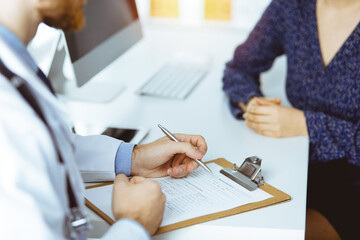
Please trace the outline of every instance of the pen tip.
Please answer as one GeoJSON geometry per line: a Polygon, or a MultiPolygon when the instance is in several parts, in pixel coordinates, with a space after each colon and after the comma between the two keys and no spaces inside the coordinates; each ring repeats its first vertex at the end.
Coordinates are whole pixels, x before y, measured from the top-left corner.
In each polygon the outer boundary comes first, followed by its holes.
{"type": "Polygon", "coordinates": [[[210,173],[213,174],[212,170],[210,168],[205,165],[204,165],[206,170],[210,173]]]}

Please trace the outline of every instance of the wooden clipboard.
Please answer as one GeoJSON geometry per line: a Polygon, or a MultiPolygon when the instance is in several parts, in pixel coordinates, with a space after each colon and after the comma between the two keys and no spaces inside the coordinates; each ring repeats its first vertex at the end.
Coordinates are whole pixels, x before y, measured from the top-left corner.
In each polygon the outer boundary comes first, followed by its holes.
{"type": "MultiPolygon", "coordinates": [[[[290,200],[291,198],[289,195],[281,191],[270,185],[265,182],[264,185],[259,187],[261,189],[269,194],[273,196],[273,197],[257,202],[244,205],[231,209],[198,217],[165,226],[159,228],[156,234],[159,234],[193,225],[229,216],[265,207],[285,202],[290,200]]],[[[89,201],[85,197],[85,205],[89,208],[111,225],[115,222],[113,219],[104,213],[89,201]]],[[[219,158],[214,160],[206,162],[206,164],[211,163],[215,163],[220,166],[224,168],[231,168],[234,166],[224,158],[219,158]]],[[[86,189],[89,189],[109,185],[113,183],[105,183],[102,184],[86,187],[86,189]]]]}

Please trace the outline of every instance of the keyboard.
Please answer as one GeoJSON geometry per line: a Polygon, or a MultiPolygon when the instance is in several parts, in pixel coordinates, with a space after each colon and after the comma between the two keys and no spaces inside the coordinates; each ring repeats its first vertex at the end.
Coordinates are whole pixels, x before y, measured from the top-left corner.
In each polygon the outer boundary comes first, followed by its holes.
{"type": "Polygon", "coordinates": [[[169,63],[165,65],[161,68],[148,80],[138,89],[137,94],[158,97],[177,99],[185,99],[194,89],[207,73],[207,65],[201,64],[195,64],[183,61],[185,62],[179,62],[169,63]]]}

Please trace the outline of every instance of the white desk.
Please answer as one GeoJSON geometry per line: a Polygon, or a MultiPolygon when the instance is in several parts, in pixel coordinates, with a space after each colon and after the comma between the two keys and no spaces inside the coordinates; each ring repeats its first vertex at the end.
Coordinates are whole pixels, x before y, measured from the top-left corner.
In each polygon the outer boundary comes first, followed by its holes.
{"type": "MultiPolygon", "coordinates": [[[[263,159],[263,173],[266,182],[291,195],[293,199],[289,202],[193,226],[156,236],[153,239],[218,239],[222,238],[233,239],[304,239],[308,148],[308,138],[302,137],[275,139],[261,136],[248,129],[242,121],[234,119],[229,110],[226,98],[222,90],[222,77],[225,64],[232,56],[236,46],[245,39],[246,33],[231,29],[189,29],[178,27],[159,28],[154,27],[146,29],[145,38],[101,73],[95,81],[102,79],[106,82],[110,82],[115,79],[126,82],[129,87],[114,101],[104,104],[77,102],[73,101],[67,103],[71,114],[75,120],[92,124],[133,126],[142,125],[148,126],[152,129],[144,142],[149,142],[163,136],[162,132],[156,127],[159,122],[172,131],[203,135],[208,143],[208,153],[203,161],[211,160],[219,157],[223,157],[232,162],[239,164],[248,156],[257,155],[263,159]],[[140,96],[134,94],[137,88],[144,82],[163,64],[170,58],[174,52],[183,50],[209,54],[212,60],[211,69],[205,78],[185,101],[171,100],[140,96]]],[[[284,79],[285,60],[283,58],[266,78],[284,79]]],[[[266,84],[270,95],[277,95],[284,98],[283,86],[272,87],[273,79],[270,84],[266,84]]],[[[95,221],[95,228],[99,236],[103,230],[95,221]]]]}

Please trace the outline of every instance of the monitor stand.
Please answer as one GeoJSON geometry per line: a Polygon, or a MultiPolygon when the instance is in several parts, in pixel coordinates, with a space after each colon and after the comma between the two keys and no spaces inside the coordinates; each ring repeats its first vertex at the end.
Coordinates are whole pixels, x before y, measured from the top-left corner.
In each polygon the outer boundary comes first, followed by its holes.
{"type": "Polygon", "coordinates": [[[110,83],[102,81],[102,79],[95,76],[81,87],[78,87],[76,83],[75,76],[70,59],[69,55],[68,55],[63,41],[61,41],[62,37],[60,36],[53,59],[48,76],[54,89],[56,94],[63,98],[71,100],[85,101],[90,102],[108,102],[112,100],[120,94],[126,87],[126,86],[118,81],[114,81],[110,83]]]}

